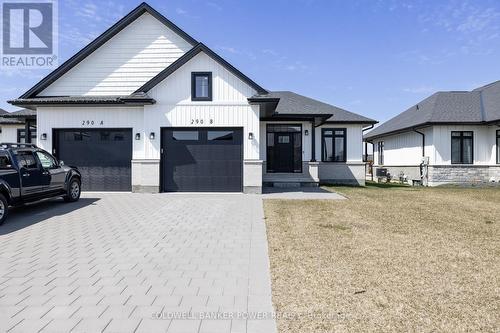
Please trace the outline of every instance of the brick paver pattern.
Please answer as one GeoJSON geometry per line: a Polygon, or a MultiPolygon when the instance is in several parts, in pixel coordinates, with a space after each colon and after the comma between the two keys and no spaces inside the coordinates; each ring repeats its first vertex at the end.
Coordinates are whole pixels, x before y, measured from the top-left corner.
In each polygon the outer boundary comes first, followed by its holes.
{"type": "Polygon", "coordinates": [[[261,197],[256,195],[230,194],[141,194],[119,193],[98,194],[86,193],[78,203],[69,204],[54,200],[13,210],[9,219],[0,229],[0,332],[133,332],[204,333],[255,332],[272,333],[276,331],[275,320],[263,319],[272,309],[267,244],[261,197]],[[215,311],[227,316],[215,320],[205,318],[215,311]],[[190,314],[189,318],[178,318],[190,314]]]}

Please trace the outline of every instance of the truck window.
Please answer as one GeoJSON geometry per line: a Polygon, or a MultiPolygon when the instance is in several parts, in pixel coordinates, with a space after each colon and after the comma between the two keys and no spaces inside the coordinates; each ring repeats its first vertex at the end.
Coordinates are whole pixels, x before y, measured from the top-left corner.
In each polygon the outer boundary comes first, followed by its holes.
{"type": "Polygon", "coordinates": [[[0,169],[7,169],[12,167],[12,165],[8,156],[4,155],[0,155],[0,169]]]}
{"type": "Polygon", "coordinates": [[[38,168],[36,160],[34,156],[31,152],[18,152],[16,157],[18,161],[19,168],[26,167],[24,168],[30,169],[38,168]]]}

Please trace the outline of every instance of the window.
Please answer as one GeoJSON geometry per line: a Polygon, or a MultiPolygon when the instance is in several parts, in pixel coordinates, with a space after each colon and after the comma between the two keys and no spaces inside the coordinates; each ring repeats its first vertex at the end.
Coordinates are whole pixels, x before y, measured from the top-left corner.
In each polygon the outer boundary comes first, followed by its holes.
{"type": "Polygon", "coordinates": [[[20,143],[27,143],[36,142],[37,138],[37,135],[36,128],[31,127],[30,130],[31,141],[27,142],[26,139],[26,130],[24,129],[18,129],[17,132],[17,142],[20,143]]]}
{"type": "Polygon", "coordinates": [[[208,140],[211,141],[232,141],[234,132],[232,131],[208,131],[207,136],[208,140]]]}
{"type": "Polygon", "coordinates": [[[322,162],[346,162],[346,129],[322,129],[322,162]]]}
{"type": "Polygon", "coordinates": [[[37,168],[37,164],[36,160],[34,156],[31,152],[22,151],[17,152],[16,157],[20,169],[21,168],[33,169],[37,168]]]}
{"type": "Polygon", "coordinates": [[[208,72],[192,72],[192,101],[212,101],[212,73],[208,72]]]}
{"type": "Polygon", "coordinates": [[[378,165],[384,165],[384,141],[379,141],[377,145],[378,159],[378,165]]]}
{"type": "Polygon", "coordinates": [[[8,169],[12,167],[12,165],[8,156],[4,155],[0,155],[0,169],[8,169]]]}
{"type": "Polygon", "coordinates": [[[199,140],[199,132],[197,131],[174,131],[173,130],[172,135],[173,140],[178,141],[195,141],[199,140]]]}
{"type": "Polygon", "coordinates": [[[473,131],[451,131],[451,160],[452,164],[473,164],[473,131]]]}
{"type": "Polygon", "coordinates": [[[38,151],[36,154],[43,168],[48,169],[56,168],[57,164],[54,158],[51,156],[43,152],[38,151]]]}
{"type": "Polygon", "coordinates": [[[496,137],[496,141],[497,155],[497,164],[500,164],[500,130],[497,130],[496,135],[497,133],[496,137]]]}

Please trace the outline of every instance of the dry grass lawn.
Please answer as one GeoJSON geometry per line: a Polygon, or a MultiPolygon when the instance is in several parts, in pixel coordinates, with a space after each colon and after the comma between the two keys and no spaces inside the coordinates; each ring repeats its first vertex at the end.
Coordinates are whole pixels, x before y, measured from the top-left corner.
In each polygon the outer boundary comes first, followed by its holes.
{"type": "Polygon", "coordinates": [[[343,201],[301,201],[265,200],[265,208],[270,252],[274,307],[288,319],[278,319],[279,333],[339,332],[500,332],[500,188],[471,189],[455,188],[378,188],[372,185],[365,188],[338,187],[332,189],[350,198],[343,201]]]}

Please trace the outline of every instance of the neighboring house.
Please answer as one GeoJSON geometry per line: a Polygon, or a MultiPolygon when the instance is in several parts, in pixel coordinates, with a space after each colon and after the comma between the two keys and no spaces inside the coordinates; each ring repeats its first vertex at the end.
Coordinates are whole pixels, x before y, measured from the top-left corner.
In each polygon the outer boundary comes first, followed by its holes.
{"type": "Polygon", "coordinates": [[[500,182],[500,81],[469,91],[438,92],[366,134],[364,139],[374,144],[374,168],[386,168],[394,177],[404,172],[410,179],[420,179],[422,170],[423,176],[430,186],[453,183],[472,184],[494,182],[500,182]],[[420,166],[424,159],[427,165],[420,166]]]}
{"type": "Polygon", "coordinates": [[[9,143],[17,143],[36,142],[36,112],[32,110],[24,109],[13,112],[8,112],[0,108],[0,142],[9,143]],[[26,141],[26,132],[27,128],[30,133],[31,140],[26,141]]]}
{"type": "Polygon", "coordinates": [[[264,183],[317,184],[321,182],[364,184],[365,168],[362,159],[362,129],[376,121],[318,101],[289,92],[270,92],[253,81],[203,44],[195,40],[148,5],[143,3],[19,98],[10,103],[37,110],[38,145],[69,164],[77,165],[84,176],[84,186],[87,190],[164,191],[229,191],[260,192],[264,183]]]}

